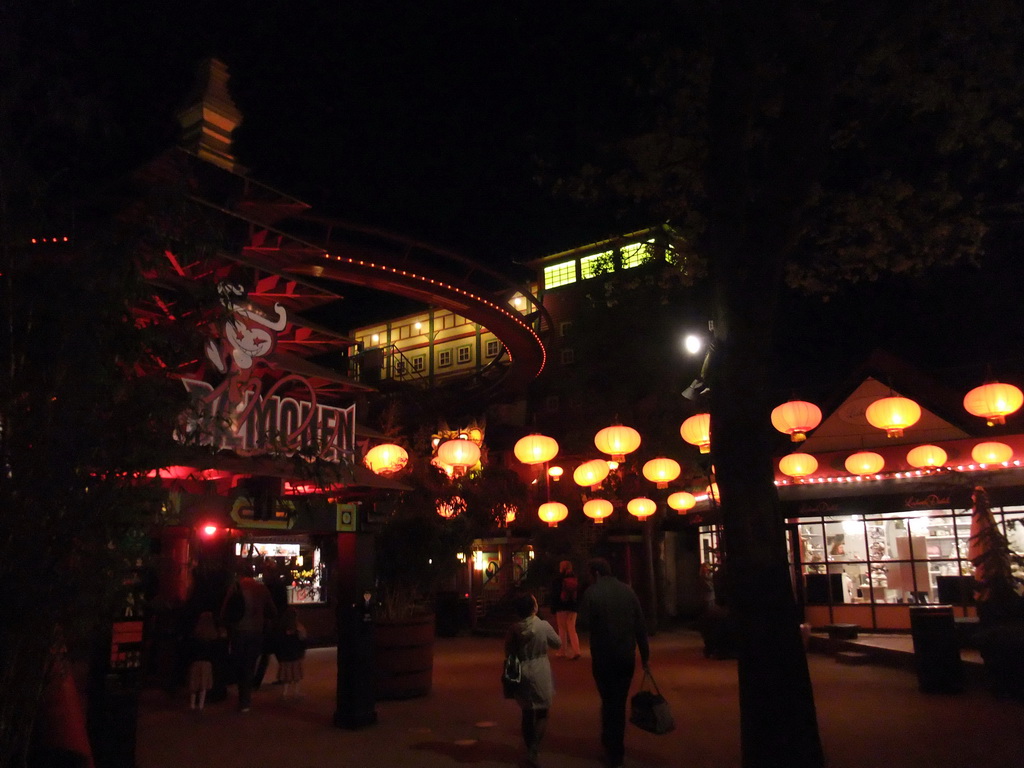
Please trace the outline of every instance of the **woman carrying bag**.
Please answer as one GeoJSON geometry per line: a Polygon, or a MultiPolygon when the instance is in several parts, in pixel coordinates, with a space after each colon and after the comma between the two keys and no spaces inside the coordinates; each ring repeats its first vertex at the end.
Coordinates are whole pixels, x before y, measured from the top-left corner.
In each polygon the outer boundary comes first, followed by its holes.
{"type": "Polygon", "coordinates": [[[522,715],[521,723],[523,740],[527,751],[526,763],[534,768],[539,765],[538,760],[539,747],[547,725],[548,716],[554,693],[553,679],[547,649],[561,647],[561,641],[551,625],[537,616],[538,603],[532,594],[524,593],[516,598],[513,604],[520,619],[509,628],[505,640],[505,654],[517,657],[520,662],[520,681],[512,691],[514,698],[520,706],[522,715]]]}

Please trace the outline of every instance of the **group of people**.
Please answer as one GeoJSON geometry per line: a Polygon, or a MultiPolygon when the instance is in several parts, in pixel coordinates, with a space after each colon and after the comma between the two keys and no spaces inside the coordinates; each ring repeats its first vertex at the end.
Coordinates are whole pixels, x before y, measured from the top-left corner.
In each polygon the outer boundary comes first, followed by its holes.
{"type": "Polygon", "coordinates": [[[609,768],[619,768],[623,765],[627,698],[635,670],[637,651],[644,670],[648,670],[650,652],[646,625],[639,599],[630,587],[613,576],[607,559],[595,558],[587,564],[592,583],[579,597],[579,586],[570,562],[564,560],[552,588],[550,603],[559,630],[538,616],[538,602],[532,594],[524,593],[516,598],[515,605],[519,620],[510,627],[505,637],[505,654],[515,654],[521,663],[521,681],[514,694],[521,709],[521,728],[528,765],[535,768],[539,765],[539,752],[554,697],[554,682],[548,654],[549,647],[574,660],[580,657],[576,621],[589,630],[592,673],[601,701],[601,741],[609,768]]]}
{"type": "Polygon", "coordinates": [[[204,710],[208,691],[214,686],[214,664],[218,655],[218,644],[227,643],[229,668],[238,690],[238,707],[241,712],[250,712],[253,691],[261,686],[272,655],[278,660],[277,682],[283,685],[282,695],[286,698],[300,695],[306,642],[306,632],[294,607],[288,605],[287,588],[272,576],[262,581],[244,573],[231,583],[217,613],[208,609],[200,613],[189,635],[187,644],[189,704],[193,710],[204,710]]]}

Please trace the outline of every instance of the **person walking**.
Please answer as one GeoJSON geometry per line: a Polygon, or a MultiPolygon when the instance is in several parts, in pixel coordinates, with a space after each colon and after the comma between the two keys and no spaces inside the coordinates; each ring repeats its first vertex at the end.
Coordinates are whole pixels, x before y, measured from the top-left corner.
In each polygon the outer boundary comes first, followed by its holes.
{"type": "Polygon", "coordinates": [[[521,661],[521,682],[516,690],[515,698],[521,709],[521,731],[527,754],[525,763],[532,768],[539,767],[539,749],[547,726],[549,711],[554,697],[554,683],[547,648],[561,648],[561,641],[551,624],[537,616],[538,603],[531,593],[522,593],[512,601],[520,620],[510,626],[505,636],[505,655],[514,654],[521,661]]]}
{"type": "Polygon", "coordinates": [[[559,566],[559,573],[553,581],[550,592],[549,604],[555,619],[558,634],[562,643],[562,648],[556,655],[576,659],[580,657],[580,645],[576,628],[578,605],[579,581],[575,575],[572,560],[563,560],[559,566]]]}
{"type": "Polygon", "coordinates": [[[282,630],[278,638],[277,649],[277,656],[279,664],[279,680],[284,684],[283,695],[285,699],[290,697],[301,698],[300,686],[304,676],[304,668],[303,661],[305,656],[307,632],[305,628],[299,620],[295,607],[289,607],[285,610],[281,623],[282,630]]]}
{"type": "Polygon", "coordinates": [[[220,633],[212,611],[204,611],[199,616],[188,640],[188,684],[191,710],[204,710],[208,691],[213,687],[213,662],[215,651],[215,643],[220,633]]]}
{"type": "MultiPolygon", "coordinates": [[[[262,653],[257,664],[254,676],[254,690],[259,690],[263,682],[272,655],[276,657],[280,668],[281,660],[279,656],[277,647],[282,631],[281,620],[289,606],[288,585],[284,567],[277,564],[274,559],[267,557],[264,564],[263,581],[271,595],[278,617],[276,622],[270,622],[265,632],[262,653]]],[[[278,673],[278,682],[280,682],[280,673],[278,673]]]]}
{"type": "Polygon", "coordinates": [[[256,667],[262,652],[265,632],[268,625],[276,619],[276,609],[269,591],[265,585],[250,575],[243,575],[229,590],[222,607],[222,619],[229,629],[230,656],[238,687],[239,711],[245,713],[250,711],[256,667]]]}
{"type": "Polygon", "coordinates": [[[619,768],[623,765],[626,712],[626,703],[635,668],[637,649],[644,670],[649,671],[649,644],[645,621],[639,599],[630,587],[613,576],[608,561],[602,558],[594,558],[587,565],[593,582],[584,592],[580,604],[579,617],[581,625],[589,630],[589,640],[592,662],[592,672],[601,700],[601,740],[609,768],[619,768]]]}

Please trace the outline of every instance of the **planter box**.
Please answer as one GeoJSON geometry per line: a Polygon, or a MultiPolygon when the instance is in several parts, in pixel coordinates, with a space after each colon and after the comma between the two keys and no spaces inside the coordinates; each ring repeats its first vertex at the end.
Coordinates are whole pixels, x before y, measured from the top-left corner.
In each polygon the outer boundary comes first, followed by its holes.
{"type": "Polygon", "coordinates": [[[432,684],[433,652],[435,633],[435,616],[431,614],[402,620],[376,620],[373,627],[374,654],[377,677],[378,699],[407,699],[426,695],[430,692],[432,684]]]}

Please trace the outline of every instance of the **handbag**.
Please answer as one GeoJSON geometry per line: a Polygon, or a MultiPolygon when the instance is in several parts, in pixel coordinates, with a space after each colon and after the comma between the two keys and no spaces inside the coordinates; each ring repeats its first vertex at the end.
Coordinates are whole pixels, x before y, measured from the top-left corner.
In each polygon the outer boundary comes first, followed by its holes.
{"type": "Polygon", "coordinates": [[[514,698],[522,680],[521,663],[517,655],[513,653],[509,653],[504,660],[501,679],[504,697],[508,699],[514,698]]]}
{"type": "Polygon", "coordinates": [[[645,670],[640,689],[630,700],[630,722],[643,730],[657,734],[667,734],[675,728],[674,720],[667,702],[661,694],[655,681],[649,670],[645,670]],[[647,690],[647,680],[649,680],[653,690],[647,690]]]}

